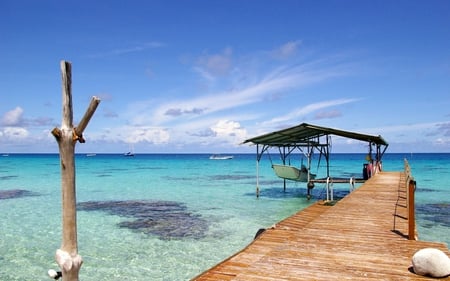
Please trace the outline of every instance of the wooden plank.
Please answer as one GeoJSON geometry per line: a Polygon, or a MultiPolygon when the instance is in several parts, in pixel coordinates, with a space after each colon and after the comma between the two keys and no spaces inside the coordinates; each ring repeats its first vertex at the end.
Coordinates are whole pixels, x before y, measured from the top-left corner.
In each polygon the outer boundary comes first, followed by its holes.
{"type": "Polygon", "coordinates": [[[243,250],[193,279],[194,280],[349,280],[423,280],[428,279],[410,272],[409,268],[413,254],[420,249],[428,247],[438,248],[450,254],[445,244],[412,240],[408,240],[408,216],[405,192],[406,182],[403,172],[383,172],[370,179],[361,187],[333,206],[325,206],[322,202],[318,202],[290,217],[283,220],[267,230],[243,250]]]}

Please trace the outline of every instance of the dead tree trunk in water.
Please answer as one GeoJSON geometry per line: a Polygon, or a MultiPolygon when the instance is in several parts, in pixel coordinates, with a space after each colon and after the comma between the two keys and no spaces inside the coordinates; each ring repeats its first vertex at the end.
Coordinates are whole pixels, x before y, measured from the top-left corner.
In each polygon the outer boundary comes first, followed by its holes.
{"type": "Polygon", "coordinates": [[[73,127],[73,115],[71,85],[71,64],[65,61],[61,61],[62,83],[62,107],[63,107],[61,128],[54,128],[52,132],[58,144],[60,157],[61,173],[62,203],[62,241],[61,248],[56,251],[56,260],[62,272],[63,281],[78,281],[79,270],[82,264],[82,257],[78,255],[77,234],[76,207],[75,163],[74,159],[75,145],[77,141],[84,143],[85,141],[82,136],[83,132],[101,100],[97,97],[93,97],[85,114],[77,127],[73,127]]]}

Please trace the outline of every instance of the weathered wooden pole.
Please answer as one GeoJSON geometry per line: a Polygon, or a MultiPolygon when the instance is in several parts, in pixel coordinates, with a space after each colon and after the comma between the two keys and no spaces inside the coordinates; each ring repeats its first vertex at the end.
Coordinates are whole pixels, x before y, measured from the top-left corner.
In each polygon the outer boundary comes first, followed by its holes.
{"type": "Polygon", "coordinates": [[[408,176],[407,196],[408,200],[407,204],[408,214],[408,239],[411,240],[417,240],[416,234],[415,215],[415,196],[416,182],[413,178],[408,176]]]}
{"type": "Polygon", "coordinates": [[[61,128],[54,128],[52,132],[58,144],[60,157],[61,173],[62,203],[62,241],[61,248],[56,251],[56,260],[62,272],[63,281],[78,281],[79,270],[82,264],[82,257],[78,255],[77,234],[76,201],[75,168],[74,154],[76,142],[85,143],[82,134],[101,100],[94,96],[91,101],[89,106],[78,127],[73,127],[73,115],[71,85],[71,64],[65,61],[61,61],[62,82],[62,123],[61,128]]]}

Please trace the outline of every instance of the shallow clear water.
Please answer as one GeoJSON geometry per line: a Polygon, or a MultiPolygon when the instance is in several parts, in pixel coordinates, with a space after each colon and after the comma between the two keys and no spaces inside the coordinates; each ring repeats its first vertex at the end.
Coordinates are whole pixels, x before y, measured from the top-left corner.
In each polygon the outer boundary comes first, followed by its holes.
{"type": "MultiPolygon", "coordinates": [[[[76,160],[78,215],[78,238],[79,252],[84,261],[80,274],[80,280],[187,280],[241,249],[251,241],[258,229],[268,227],[312,203],[305,198],[305,183],[289,183],[284,193],[281,182],[273,173],[269,158],[260,161],[260,181],[261,195],[258,200],[255,195],[256,181],[256,160],[254,154],[237,154],[233,160],[209,160],[209,155],[201,154],[154,154],[129,157],[118,155],[99,155],[92,157],[78,154],[76,160]],[[84,205],[88,201],[91,209],[84,205]],[[144,216],[150,212],[152,217],[144,216]]],[[[49,268],[58,269],[53,255],[61,243],[61,203],[59,155],[34,155],[12,154],[7,157],[0,157],[0,191],[11,190],[23,190],[0,200],[0,280],[49,280],[46,273],[49,268]]],[[[416,196],[419,239],[450,243],[450,154],[385,154],[383,165],[385,170],[399,171],[403,170],[403,159],[408,158],[418,185],[416,196]]],[[[332,154],[331,159],[331,176],[343,176],[360,175],[365,154],[332,154]]],[[[325,162],[321,161],[319,169],[315,160],[312,172],[321,177],[325,175],[325,162]]],[[[316,185],[313,199],[322,199],[325,195],[323,186],[316,185]]],[[[342,185],[340,193],[345,193],[349,187],[342,185]]]]}

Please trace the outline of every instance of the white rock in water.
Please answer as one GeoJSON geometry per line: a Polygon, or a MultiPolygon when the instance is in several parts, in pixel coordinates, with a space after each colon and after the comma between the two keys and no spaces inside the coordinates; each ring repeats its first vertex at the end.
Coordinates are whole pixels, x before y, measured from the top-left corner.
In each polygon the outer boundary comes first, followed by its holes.
{"type": "Polygon", "coordinates": [[[438,249],[430,248],[425,248],[420,250],[415,253],[412,259],[413,268],[415,273],[423,276],[427,275],[432,277],[441,278],[450,275],[450,259],[445,253],[438,249]]]}

